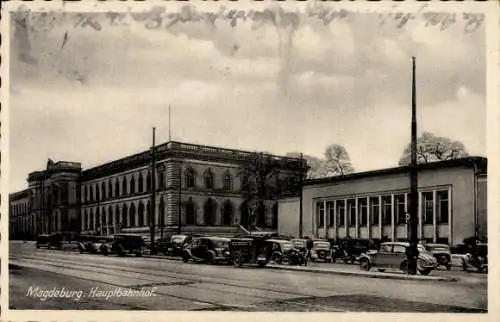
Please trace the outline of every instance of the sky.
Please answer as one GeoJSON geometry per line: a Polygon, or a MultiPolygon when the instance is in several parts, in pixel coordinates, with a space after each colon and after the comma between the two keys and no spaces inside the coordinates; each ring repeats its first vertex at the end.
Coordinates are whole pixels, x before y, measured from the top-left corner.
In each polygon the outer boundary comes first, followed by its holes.
{"type": "Polygon", "coordinates": [[[464,22],[458,21],[442,31],[438,26],[426,26],[424,20],[416,18],[400,29],[393,20],[382,24],[379,15],[350,12],[343,18],[327,24],[302,10],[294,15],[276,14],[279,20],[239,20],[235,26],[220,18],[213,23],[196,19],[185,8],[182,17],[184,21],[168,27],[166,18],[160,28],[152,28],[153,20],[138,21],[144,17],[126,15],[119,24],[111,25],[105,14],[92,15],[92,20],[101,23],[98,31],[89,25],[74,27],[78,18],[75,14],[32,15],[28,17],[27,28],[15,21],[11,22],[10,55],[10,191],[25,188],[28,173],[44,168],[48,159],[80,162],[87,168],[149,149],[152,139],[152,127],[156,126],[157,142],[168,142],[168,105],[172,108],[171,139],[185,142],[280,154],[298,151],[321,158],[328,144],[341,144],[348,150],[356,172],[396,166],[410,138],[411,98],[411,56],[417,56],[418,132],[429,132],[461,141],[471,155],[486,155],[486,66],[484,25],[473,32],[464,32],[464,22]]]}

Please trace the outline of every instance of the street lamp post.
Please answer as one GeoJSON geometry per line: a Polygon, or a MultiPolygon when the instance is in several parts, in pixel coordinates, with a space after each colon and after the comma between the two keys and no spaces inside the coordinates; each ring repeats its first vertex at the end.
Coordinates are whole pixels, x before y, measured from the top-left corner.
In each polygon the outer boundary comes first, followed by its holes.
{"type": "Polygon", "coordinates": [[[303,234],[303,155],[301,152],[300,159],[300,167],[299,176],[300,174],[299,183],[299,211],[299,238],[302,238],[303,234]]]}
{"type": "Polygon", "coordinates": [[[408,263],[409,273],[413,275],[417,274],[418,240],[417,230],[418,224],[418,180],[417,157],[417,132],[416,109],[416,90],[415,77],[416,79],[415,70],[416,69],[415,62],[415,57],[412,57],[412,108],[411,131],[411,154],[410,177],[410,216],[409,220],[410,228],[409,241],[410,245],[408,263]]]}
{"type": "Polygon", "coordinates": [[[182,232],[182,162],[180,162],[179,171],[179,191],[178,210],[178,233],[181,234],[182,232]]]}
{"type": "Polygon", "coordinates": [[[152,185],[151,202],[150,213],[151,211],[150,220],[150,227],[151,249],[151,254],[156,255],[155,238],[155,223],[156,201],[156,158],[155,135],[155,127],[153,127],[153,133],[152,156],[152,166],[151,164],[152,172],[152,185]]]}

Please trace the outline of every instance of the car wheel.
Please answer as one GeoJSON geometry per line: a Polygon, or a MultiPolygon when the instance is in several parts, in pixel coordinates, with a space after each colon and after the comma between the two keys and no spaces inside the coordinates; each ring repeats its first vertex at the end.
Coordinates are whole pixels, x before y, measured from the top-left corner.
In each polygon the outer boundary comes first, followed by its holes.
{"type": "Polygon", "coordinates": [[[384,272],[387,270],[379,268],[378,271],[380,272],[384,272]]]}
{"type": "Polygon", "coordinates": [[[428,275],[430,275],[428,274],[432,271],[431,270],[425,269],[419,271],[420,274],[425,276],[428,275]]]}
{"type": "Polygon", "coordinates": [[[364,259],[361,259],[360,263],[360,267],[361,269],[366,271],[370,271],[371,267],[371,265],[369,261],[367,259],[363,258],[364,259]]]}
{"type": "Polygon", "coordinates": [[[409,266],[407,261],[405,261],[401,264],[400,269],[406,274],[410,273],[409,272],[409,266]]]}
{"type": "Polygon", "coordinates": [[[212,265],[216,263],[215,258],[215,254],[211,251],[208,253],[207,262],[210,265],[212,265]]]}
{"type": "Polygon", "coordinates": [[[183,262],[186,263],[189,261],[190,257],[187,253],[183,253],[182,258],[183,262]]]}
{"type": "Polygon", "coordinates": [[[446,268],[448,271],[451,270],[451,264],[447,264],[446,267],[446,268]]]}
{"type": "Polygon", "coordinates": [[[278,254],[274,254],[272,258],[272,261],[276,263],[277,264],[281,264],[282,262],[282,256],[281,256],[278,254]]]}
{"type": "Polygon", "coordinates": [[[462,269],[465,273],[468,269],[467,264],[464,259],[463,261],[462,259],[462,269]]]}
{"type": "Polygon", "coordinates": [[[266,262],[258,262],[258,266],[261,268],[265,267],[266,266],[266,262]]]}
{"type": "Polygon", "coordinates": [[[233,267],[237,268],[241,267],[242,263],[241,260],[241,256],[239,253],[235,255],[233,262],[233,267]]]}

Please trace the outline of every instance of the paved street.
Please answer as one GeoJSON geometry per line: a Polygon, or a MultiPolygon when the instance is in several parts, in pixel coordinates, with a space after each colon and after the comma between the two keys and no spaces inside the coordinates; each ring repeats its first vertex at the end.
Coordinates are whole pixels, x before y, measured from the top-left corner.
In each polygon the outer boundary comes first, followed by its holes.
{"type": "MultiPolygon", "coordinates": [[[[288,271],[271,268],[260,269],[249,267],[236,269],[231,266],[212,266],[158,258],[119,257],[83,254],[68,251],[36,250],[33,244],[13,243],[10,250],[10,304],[12,309],[94,309],[175,310],[233,310],[256,311],[318,311],[341,312],[349,311],[452,312],[484,312],[487,308],[487,274],[435,271],[434,275],[454,276],[458,282],[410,281],[288,271]],[[64,289],[63,296],[44,298],[43,290],[64,289]]],[[[312,264],[318,266],[327,265],[358,270],[357,266],[338,264],[312,264]]]]}

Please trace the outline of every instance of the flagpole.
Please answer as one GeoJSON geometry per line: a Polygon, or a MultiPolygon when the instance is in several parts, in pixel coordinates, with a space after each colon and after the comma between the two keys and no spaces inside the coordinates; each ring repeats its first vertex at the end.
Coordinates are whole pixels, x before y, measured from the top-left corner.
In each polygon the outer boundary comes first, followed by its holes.
{"type": "Polygon", "coordinates": [[[169,105],[168,113],[169,119],[169,141],[171,141],[171,106],[169,105]]]}

